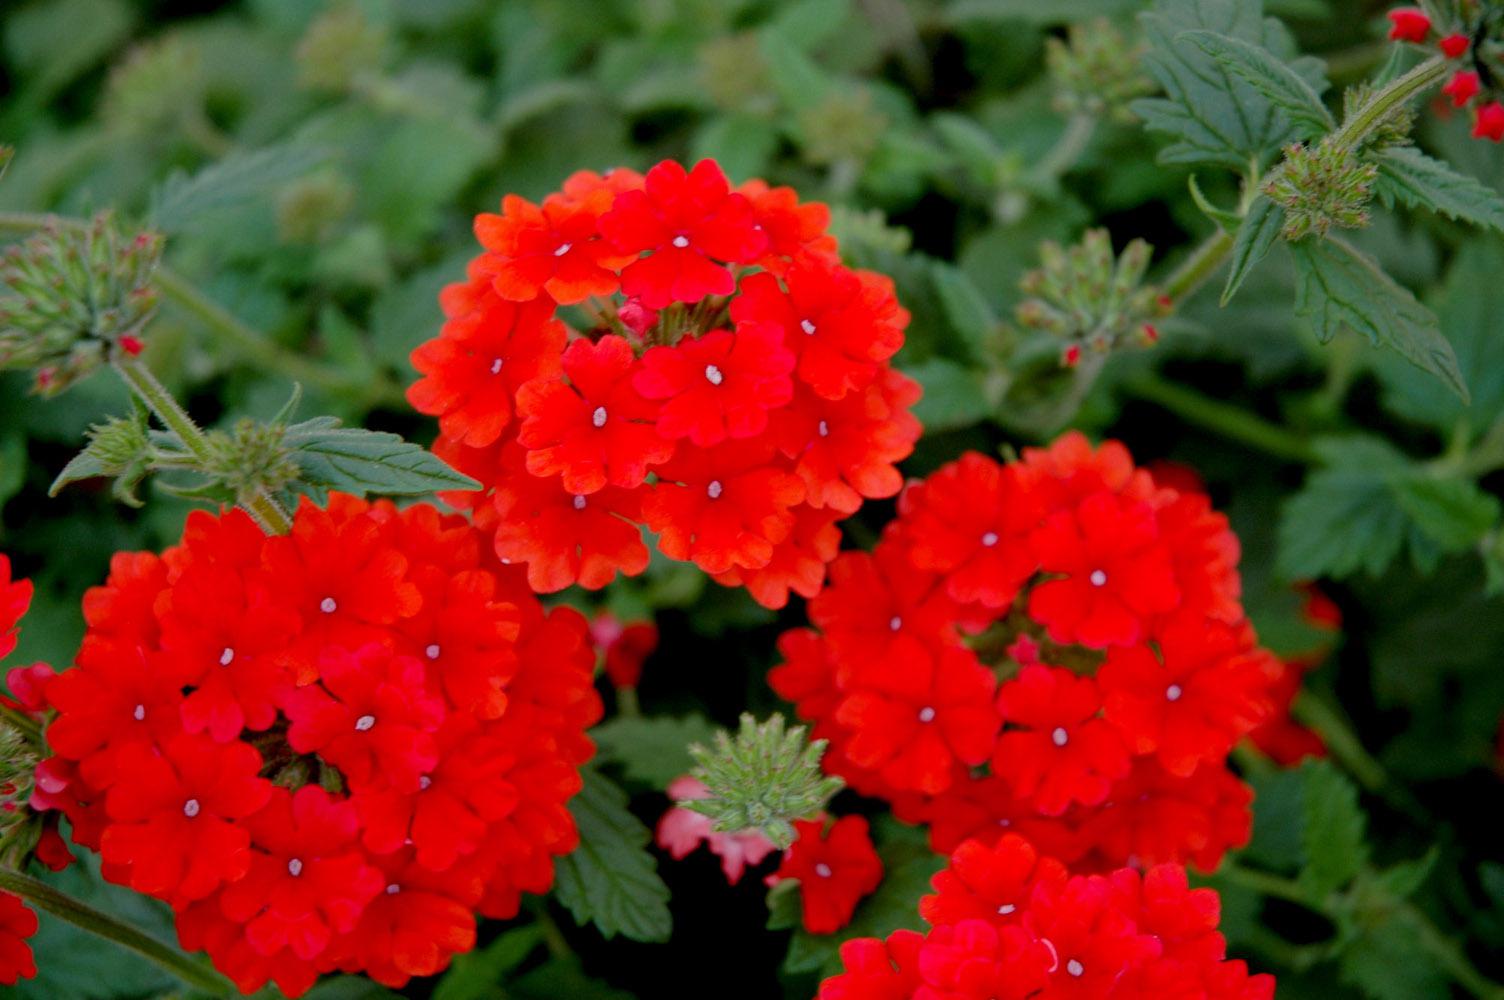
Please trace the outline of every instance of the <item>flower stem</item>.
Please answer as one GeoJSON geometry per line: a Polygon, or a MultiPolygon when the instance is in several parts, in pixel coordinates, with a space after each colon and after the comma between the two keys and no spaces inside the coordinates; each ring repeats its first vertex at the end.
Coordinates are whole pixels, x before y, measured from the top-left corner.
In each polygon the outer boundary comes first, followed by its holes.
{"type": "Polygon", "coordinates": [[[1295,719],[1311,727],[1320,735],[1333,756],[1357,781],[1366,791],[1379,797],[1423,826],[1429,826],[1434,822],[1428,810],[1401,784],[1393,779],[1383,765],[1370,754],[1344,716],[1324,699],[1307,689],[1296,700],[1292,712],[1295,719]]]}
{"type": "Polygon", "coordinates": [[[22,711],[0,703],[0,721],[16,730],[29,742],[39,748],[43,746],[42,730],[40,724],[22,711]]]}
{"type": "Polygon", "coordinates": [[[1123,388],[1132,395],[1158,405],[1187,421],[1282,460],[1307,465],[1320,464],[1321,458],[1304,438],[1254,415],[1239,407],[1211,398],[1152,373],[1145,373],[1124,381],[1123,388]]]}
{"type": "MultiPolygon", "coordinates": [[[[122,358],[115,361],[114,368],[131,389],[178,438],[202,468],[208,468],[213,458],[207,438],[188,414],[166,388],[161,385],[146,366],[136,360],[122,358]]],[[[273,534],[286,534],[291,528],[291,520],[279,503],[263,488],[258,488],[246,496],[239,498],[239,502],[264,530],[273,534]]]]}
{"type": "Polygon", "coordinates": [[[235,991],[229,982],[175,948],[36,879],[11,869],[0,868],[0,889],[22,898],[37,908],[107,940],[113,941],[145,957],[194,988],[216,997],[231,997],[235,991]]]}
{"type": "Polygon", "coordinates": [[[1442,79],[1448,71],[1448,60],[1438,55],[1420,64],[1382,89],[1374,93],[1364,105],[1356,110],[1331,138],[1334,145],[1343,149],[1355,149],[1386,117],[1395,108],[1442,79]]]}

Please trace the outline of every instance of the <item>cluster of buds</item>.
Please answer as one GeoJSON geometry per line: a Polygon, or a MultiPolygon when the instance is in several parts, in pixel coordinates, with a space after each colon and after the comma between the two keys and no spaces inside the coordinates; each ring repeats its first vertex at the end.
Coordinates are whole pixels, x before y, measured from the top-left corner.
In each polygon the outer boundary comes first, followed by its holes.
{"type": "Polygon", "coordinates": [[[1368,209],[1378,171],[1377,165],[1360,161],[1351,149],[1328,140],[1312,146],[1296,143],[1286,148],[1282,168],[1271,176],[1263,191],[1271,200],[1285,209],[1282,236],[1289,241],[1300,240],[1311,233],[1323,238],[1331,228],[1358,229],[1366,226],[1370,218],[1368,209]]]}
{"type": "Polygon", "coordinates": [[[1071,25],[1065,39],[1051,38],[1046,41],[1046,63],[1052,86],[1052,105],[1059,114],[1088,116],[1094,119],[1106,119],[1122,124],[1131,124],[1136,118],[1129,109],[1130,101],[1153,92],[1154,85],[1141,69],[1141,47],[1132,43],[1105,17],[1088,23],[1071,25]]]}
{"type": "Polygon", "coordinates": [[[52,395],[84,376],[117,352],[131,357],[142,351],[141,329],[154,312],[157,300],[151,281],[162,250],[162,237],[145,232],[127,240],[106,212],[84,227],[67,227],[53,222],[23,243],[7,248],[0,264],[0,369],[33,369],[37,393],[52,395]]]}
{"type": "Polygon", "coordinates": [[[692,776],[705,786],[707,797],[681,802],[682,806],[711,818],[713,830],[725,832],[758,831],[780,849],[788,848],[795,838],[794,823],[822,813],[827,802],[845,783],[839,778],[822,774],[821,763],[827,740],[807,741],[805,726],[786,729],[784,718],[778,714],[759,724],[750,714],[742,714],[736,737],[718,730],[713,749],[695,745],[689,749],[697,764],[692,776]]]}
{"type": "Polygon", "coordinates": [[[1149,244],[1139,238],[1132,241],[1115,257],[1106,229],[1087,230],[1081,242],[1066,249],[1049,240],[1040,247],[1041,267],[1026,274],[1019,285],[1029,297],[1016,308],[1017,321],[1027,328],[1045,331],[1066,341],[1061,362],[1069,368],[1079,363],[1086,349],[1102,355],[1129,345],[1152,346],[1160,336],[1152,321],[1169,313],[1172,303],[1158,288],[1142,283],[1153,253],[1149,244]]]}
{"type": "Polygon", "coordinates": [[[1388,12],[1391,39],[1421,45],[1435,45],[1446,58],[1456,62],[1457,68],[1441,90],[1456,108],[1471,107],[1473,116],[1472,136],[1497,142],[1504,140],[1504,49],[1504,7],[1475,0],[1455,0],[1447,4],[1430,3],[1422,7],[1400,7],[1388,12]]]}

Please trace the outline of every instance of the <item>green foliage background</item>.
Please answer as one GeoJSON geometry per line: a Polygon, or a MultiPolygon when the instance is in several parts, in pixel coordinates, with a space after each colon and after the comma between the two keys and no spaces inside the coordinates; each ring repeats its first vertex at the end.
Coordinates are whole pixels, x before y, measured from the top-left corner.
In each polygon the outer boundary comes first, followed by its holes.
{"type": "MultiPolygon", "coordinates": [[[[1499,530],[1504,431],[1504,238],[1401,206],[1348,238],[1437,314],[1471,404],[1397,355],[1297,317],[1297,266],[1278,246],[1223,309],[1216,280],[1166,323],[1153,351],[1116,355],[1082,392],[1011,320],[1042,239],[1072,242],[1090,224],[1154,243],[1160,278],[1215,228],[1188,190],[1192,170],[1211,204],[1236,204],[1235,170],[1291,134],[1276,113],[1236,156],[1202,152],[1132,121],[1069,117],[1052,107],[1044,44],[1071,23],[1110,15],[1129,38],[1163,37],[1253,10],[1252,39],[1280,55],[1318,53],[1336,89],[1377,73],[1387,58],[1379,4],[1346,0],[1267,0],[1289,29],[1261,26],[1255,2],[1162,0],[1139,28],[1137,0],[418,0],[186,2],[18,0],[0,12],[0,138],[18,153],[0,188],[0,212],[118,213],[167,234],[170,272],[202,292],[194,309],[173,298],[151,329],[149,362],[203,419],[273,415],[299,380],[305,415],[324,414],[427,441],[434,431],[402,404],[409,351],[438,327],[437,292],[474,252],[469,220],[511,191],[537,199],[574,170],[716,156],[734,180],[759,175],[831,202],[847,257],[893,275],[914,320],[899,364],[925,384],[926,437],[905,470],[921,475],[965,449],[1036,443],[1066,425],[1123,438],[1141,461],[1169,458],[1197,468],[1243,538],[1246,600],[1267,643],[1288,654],[1311,646],[1291,582],[1317,579],[1345,613],[1341,647],[1312,677],[1304,711],[1332,739],[1335,761],[1284,773],[1244,761],[1259,792],[1255,842],[1236,863],[1274,878],[1218,876],[1231,950],[1280,975],[1280,996],[1419,998],[1485,990],[1463,968],[1504,977],[1504,867],[1499,849],[1499,720],[1504,708],[1504,537],[1499,530]],[[204,310],[228,310],[243,335],[232,336],[204,310]]],[[[762,679],[779,628],[800,621],[798,608],[777,617],[681,566],[657,565],[604,597],[621,616],[658,615],[665,639],[641,692],[647,713],[677,717],[641,733],[608,730],[589,798],[595,829],[622,833],[596,864],[647,878],[649,903],[576,930],[571,919],[611,890],[572,868],[565,907],[540,903],[513,927],[493,927],[443,981],[409,990],[441,999],[700,995],[808,997],[836,942],[763,929],[767,914],[755,878],[729,891],[707,857],[657,866],[674,894],[665,914],[639,821],[653,822],[676,749],[741,711],[775,708],[762,679]],[[627,927],[666,945],[604,939],[627,927]]],[[[39,586],[19,656],[66,664],[80,636],[79,594],[103,578],[112,551],[167,545],[187,508],[160,494],[134,512],[85,487],[45,498],[90,423],[127,408],[123,389],[101,376],[50,402],[28,397],[24,375],[0,375],[0,545],[39,586]]],[[[152,970],[48,922],[38,942],[45,977],[14,991],[25,997],[148,997],[168,987],[152,970]]],[[[878,933],[914,920],[912,903],[935,864],[908,830],[878,826],[891,878],[858,915],[858,929],[878,933]]],[[[1466,138],[1466,122],[1432,109],[1421,113],[1419,146],[1482,186],[1458,190],[1464,216],[1504,179],[1499,148],[1466,138]]],[[[848,545],[865,544],[891,511],[876,503],[848,527],[848,545]]],[[[383,996],[355,981],[333,981],[315,997],[383,996]]],[[[151,907],[108,889],[101,906],[151,907]]],[[[1139,109],[1163,125],[1165,104],[1139,109]]]]}

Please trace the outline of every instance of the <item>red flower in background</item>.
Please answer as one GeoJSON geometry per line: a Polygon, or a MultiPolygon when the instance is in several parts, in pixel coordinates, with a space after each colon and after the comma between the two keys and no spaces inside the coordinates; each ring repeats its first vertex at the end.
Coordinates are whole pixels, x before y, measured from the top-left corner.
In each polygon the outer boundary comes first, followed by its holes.
{"type": "Polygon", "coordinates": [[[622,623],[608,612],[600,612],[591,622],[591,640],[602,653],[604,669],[613,686],[617,688],[636,688],[640,682],[644,661],[658,648],[659,632],[655,623],[648,621],[622,623]]]}
{"type": "Polygon", "coordinates": [[[12,580],[10,560],[6,555],[0,553],[0,658],[7,656],[14,650],[16,643],[16,625],[28,610],[34,588],[29,580],[12,580]]]}
{"type": "Polygon", "coordinates": [[[786,853],[776,873],[768,878],[770,885],[789,878],[799,879],[804,929],[813,934],[833,933],[848,924],[859,901],[875,890],[882,878],[882,864],[871,842],[867,821],[860,816],[846,816],[830,824],[828,830],[824,818],[794,823],[797,838],[786,853]]]}
{"type": "Polygon", "coordinates": [[[7,893],[0,893],[0,984],[14,986],[21,978],[34,978],[37,971],[33,955],[27,939],[34,935],[38,928],[38,919],[35,913],[23,904],[20,899],[7,893]]]}
{"type": "Polygon", "coordinates": [[[1420,43],[1426,40],[1431,30],[1431,21],[1428,15],[1418,7],[1406,7],[1391,10],[1386,15],[1392,24],[1388,37],[1392,40],[1420,43]]]}

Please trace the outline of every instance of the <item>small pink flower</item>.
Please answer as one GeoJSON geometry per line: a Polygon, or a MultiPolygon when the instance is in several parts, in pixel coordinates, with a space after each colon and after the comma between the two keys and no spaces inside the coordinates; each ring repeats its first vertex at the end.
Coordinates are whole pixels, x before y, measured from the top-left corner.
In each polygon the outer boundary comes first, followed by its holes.
{"type": "MultiPolygon", "coordinates": [[[[737,884],[747,866],[756,866],[775,850],[775,845],[759,831],[744,831],[732,833],[714,832],[710,818],[686,808],[675,806],[666,811],[657,826],[656,843],[678,861],[691,853],[703,842],[720,858],[723,871],[729,884],[737,884]]],[[[670,798],[677,802],[706,798],[709,794],[707,787],[696,778],[686,775],[671,781],[666,791],[670,798]]]]}

